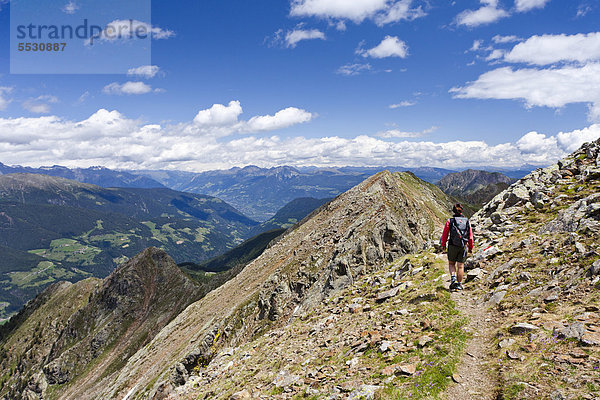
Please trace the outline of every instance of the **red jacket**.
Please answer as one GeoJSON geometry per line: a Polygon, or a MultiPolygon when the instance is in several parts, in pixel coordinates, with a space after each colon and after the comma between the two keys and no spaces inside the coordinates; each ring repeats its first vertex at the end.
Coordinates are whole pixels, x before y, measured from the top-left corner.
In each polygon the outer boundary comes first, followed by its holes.
{"type": "MultiPolygon", "coordinates": [[[[449,225],[450,221],[449,218],[446,222],[443,232],[442,239],[441,243],[442,247],[446,247],[449,235],[449,225]]],[[[472,228],[470,222],[469,225],[469,237],[468,246],[470,252],[471,250],[472,252],[474,243],[473,234],[472,228]]]]}

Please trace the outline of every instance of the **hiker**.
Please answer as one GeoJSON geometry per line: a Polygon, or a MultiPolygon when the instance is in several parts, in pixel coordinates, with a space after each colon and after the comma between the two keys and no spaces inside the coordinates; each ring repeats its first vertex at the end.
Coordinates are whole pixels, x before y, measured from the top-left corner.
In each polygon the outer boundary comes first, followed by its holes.
{"type": "Polygon", "coordinates": [[[473,233],[469,219],[463,216],[463,206],[457,202],[452,209],[454,216],[446,221],[442,237],[441,245],[443,250],[446,251],[446,245],[447,241],[449,270],[451,278],[450,290],[463,290],[462,283],[464,275],[464,263],[467,257],[468,251],[473,251],[473,233]]]}

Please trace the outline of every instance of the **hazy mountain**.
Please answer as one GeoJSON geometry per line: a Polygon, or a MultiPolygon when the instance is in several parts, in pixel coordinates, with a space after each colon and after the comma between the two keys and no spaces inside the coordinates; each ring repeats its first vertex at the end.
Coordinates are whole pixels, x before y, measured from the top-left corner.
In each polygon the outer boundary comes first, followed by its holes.
{"type": "Polygon", "coordinates": [[[117,171],[102,167],[78,168],[71,169],[66,167],[61,166],[43,167],[37,168],[17,166],[6,166],[0,162],[0,174],[23,173],[40,174],[59,177],[96,185],[103,187],[119,187],[142,188],[151,188],[166,187],[160,183],[146,176],[132,174],[125,171],[117,171]]]}
{"type": "Polygon", "coordinates": [[[65,279],[75,281],[88,276],[103,277],[109,274],[117,264],[150,246],[156,246],[169,251],[177,262],[199,261],[221,254],[249,237],[251,229],[257,224],[221,200],[210,196],[177,192],[169,189],[106,188],[51,176],[31,174],[0,175],[0,245],[3,249],[3,255],[0,259],[0,301],[3,305],[0,317],[15,311],[47,285],[57,280],[65,279]]]}
{"type": "Polygon", "coordinates": [[[333,198],[373,175],[386,169],[392,172],[409,170],[419,177],[430,182],[436,181],[448,173],[453,171],[436,168],[373,167],[351,167],[329,168],[306,167],[298,168],[286,166],[270,168],[260,168],[253,165],[242,168],[210,171],[194,174],[169,171],[132,171],[152,178],[173,189],[189,192],[205,194],[221,198],[255,220],[264,221],[274,216],[277,211],[296,198],[308,197],[319,198],[333,198]]]}

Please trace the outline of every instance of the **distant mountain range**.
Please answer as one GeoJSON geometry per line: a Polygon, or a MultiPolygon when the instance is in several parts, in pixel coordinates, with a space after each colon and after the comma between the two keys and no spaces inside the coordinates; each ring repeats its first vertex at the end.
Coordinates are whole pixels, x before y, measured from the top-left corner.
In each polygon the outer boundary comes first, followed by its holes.
{"type": "MultiPolygon", "coordinates": [[[[221,198],[255,220],[264,221],[272,217],[275,212],[294,199],[303,197],[324,198],[333,198],[382,170],[393,172],[411,171],[419,178],[431,183],[437,182],[448,174],[456,171],[439,168],[422,167],[418,168],[392,167],[350,167],[328,168],[307,167],[297,168],[286,166],[271,168],[261,168],[254,166],[225,170],[209,171],[195,174],[173,171],[130,171],[134,174],[141,174],[176,190],[205,194],[221,198]]],[[[515,174],[523,176],[530,171],[522,171],[515,174]]]]}
{"type": "Polygon", "coordinates": [[[447,194],[456,198],[462,201],[479,207],[488,202],[499,193],[503,191],[511,185],[515,180],[499,172],[489,172],[469,169],[461,172],[448,174],[435,184],[447,194]]]}
{"type": "Polygon", "coordinates": [[[136,188],[105,188],[62,178],[35,174],[11,174],[0,176],[0,303],[5,304],[0,310],[0,318],[17,310],[44,287],[58,279],[76,281],[88,276],[105,278],[120,262],[152,245],[168,251],[177,262],[203,260],[223,253],[249,237],[253,228],[258,224],[221,200],[210,196],[178,192],[165,188],[144,189],[136,188]]]}
{"type": "MultiPolygon", "coordinates": [[[[59,166],[35,168],[15,166],[10,167],[0,163],[0,174],[21,172],[51,175],[93,184],[104,187],[125,187],[146,188],[167,187],[174,190],[207,195],[220,198],[256,221],[265,221],[274,216],[276,212],[294,199],[307,197],[318,198],[332,198],[353,187],[367,178],[383,170],[394,172],[410,171],[420,178],[431,183],[435,183],[447,175],[459,171],[440,168],[427,167],[411,168],[399,166],[365,167],[336,167],[332,168],[283,166],[271,168],[262,168],[254,166],[224,170],[217,170],[198,173],[182,171],[148,170],[116,171],[101,167],[81,168],[71,169],[59,166]]],[[[525,166],[518,170],[503,170],[491,168],[481,168],[488,171],[499,171],[513,179],[521,178],[536,167],[525,166]]]]}

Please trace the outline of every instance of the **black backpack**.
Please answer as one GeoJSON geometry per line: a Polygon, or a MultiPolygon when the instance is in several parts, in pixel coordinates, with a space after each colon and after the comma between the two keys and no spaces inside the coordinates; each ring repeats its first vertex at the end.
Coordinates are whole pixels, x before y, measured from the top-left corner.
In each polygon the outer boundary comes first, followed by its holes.
{"type": "Polygon", "coordinates": [[[449,243],[455,246],[463,248],[467,246],[469,241],[470,231],[470,224],[468,218],[464,217],[454,217],[449,220],[449,243]]]}

